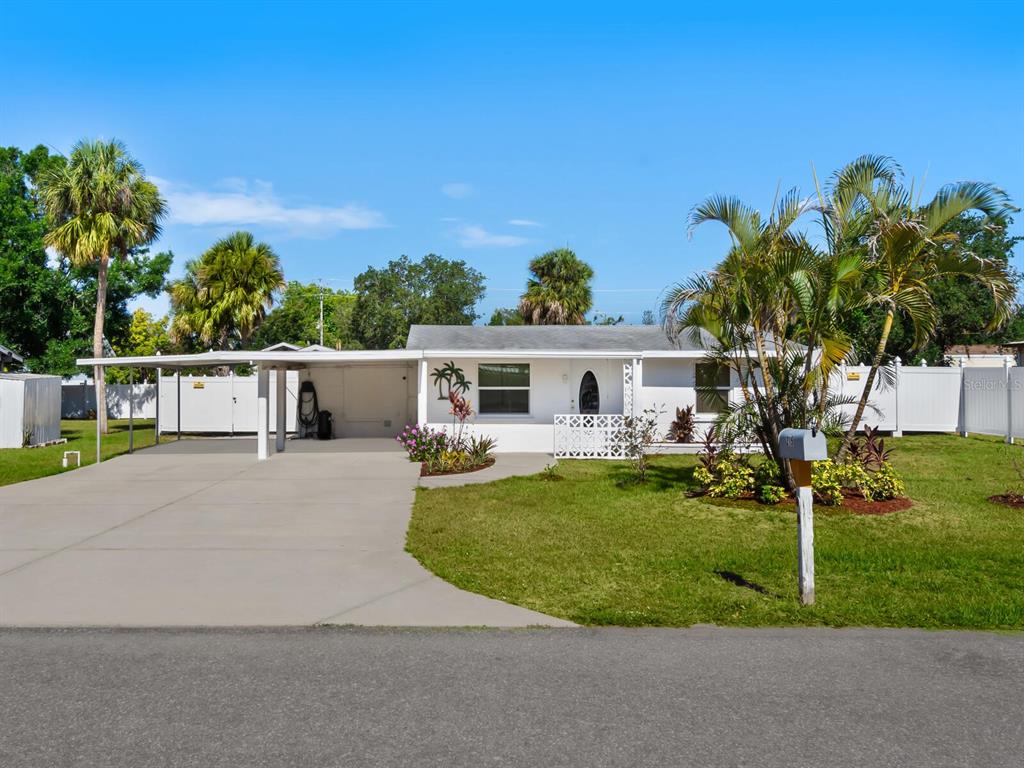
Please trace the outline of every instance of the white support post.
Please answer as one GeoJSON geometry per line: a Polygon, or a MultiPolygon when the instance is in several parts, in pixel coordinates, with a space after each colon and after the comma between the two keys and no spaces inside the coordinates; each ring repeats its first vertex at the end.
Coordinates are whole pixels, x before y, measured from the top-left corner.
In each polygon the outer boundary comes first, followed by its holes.
{"type": "Polygon", "coordinates": [[[128,454],[132,454],[134,449],[134,437],[133,433],[134,429],[134,370],[129,367],[129,395],[128,393],[129,409],[128,454]]]}
{"type": "Polygon", "coordinates": [[[418,364],[417,412],[417,424],[424,425],[428,422],[428,397],[429,393],[428,378],[428,365],[426,359],[421,359],[418,364]]]}
{"type": "Polygon", "coordinates": [[[175,371],[176,389],[176,400],[177,398],[176,413],[177,420],[176,423],[176,439],[181,440],[181,372],[180,368],[175,371]]]}
{"type": "Polygon", "coordinates": [[[276,371],[276,434],[275,447],[277,452],[281,453],[285,451],[287,404],[286,390],[287,374],[287,370],[279,367],[276,371]]]}
{"type": "Polygon", "coordinates": [[[815,601],[814,566],[813,507],[812,488],[807,486],[802,486],[797,489],[798,521],[798,548],[799,588],[801,603],[805,605],[812,605],[815,601]]]}
{"type": "Polygon", "coordinates": [[[639,398],[642,381],[642,359],[636,358],[633,362],[633,370],[632,381],[633,395],[632,399],[633,407],[633,415],[636,416],[641,410],[639,406],[640,396],[639,398]]]}
{"type": "Polygon", "coordinates": [[[268,459],[269,455],[269,369],[262,364],[258,367],[257,378],[257,458],[261,461],[268,459]]]}
{"type": "MultiPolygon", "coordinates": [[[[159,445],[161,432],[160,427],[160,410],[161,388],[162,368],[156,368],[156,389],[155,414],[156,418],[155,429],[155,444],[159,445]]],[[[162,352],[158,351],[155,354],[159,356],[162,352]]]]}
{"type": "Polygon", "coordinates": [[[968,437],[966,404],[967,404],[966,392],[965,369],[963,360],[960,360],[958,364],[960,369],[960,405],[959,409],[960,431],[960,435],[964,438],[968,437]]]}
{"type": "Polygon", "coordinates": [[[894,362],[894,376],[895,380],[894,384],[895,390],[894,394],[895,410],[895,425],[892,434],[893,437],[902,437],[902,426],[900,418],[901,373],[902,361],[898,355],[894,362]]]}
{"type": "Polygon", "coordinates": [[[1011,379],[1011,363],[1009,359],[1004,359],[1005,386],[1006,392],[1006,425],[1005,442],[1012,445],[1014,443],[1013,430],[1013,415],[1012,402],[1011,379]]]}

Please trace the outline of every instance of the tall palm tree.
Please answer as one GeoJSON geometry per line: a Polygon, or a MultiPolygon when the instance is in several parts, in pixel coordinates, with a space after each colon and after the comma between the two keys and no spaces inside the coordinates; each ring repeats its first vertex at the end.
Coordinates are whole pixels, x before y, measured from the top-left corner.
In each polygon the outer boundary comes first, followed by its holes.
{"type": "MultiPolygon", "coordinates": [[[[132,249],[151,243],[160,233],[160,221],[166,214],[166,204],[155,185],[146,179],[143,168],[127,151],[123,143],[115,141],[80,141],[74,147],[67,163],[51,170],[40,181],[40,194],[52,227],[43,240],[46,245],[55,249],[77,266],[97,264],[97,292],[93,340],[93,357],[103,357],[103,339],[110,258],[125,259],[132,249]]],[[[107,433],[107,423],[104,368],[97,366],[94,371],[96,385],[98,430],[107,433]]]]}
{"type": "Polygon", "coordinates": [[[707,222],[717,222],[727,227],[732,244],[727,255],[713,272],[693,277],[669,290],[661,308],[670,337],[687,331],[696,342],[708,347],[712,359],[737,372],[746,405],[757,414],[753,428],[767,453],[789,475],[779,453],[779,431],[791,425],[806,398],[804,393],[794,402],[790,384],[795,360],[804,361],[805,345],[820,344],[823,338],[840,347],[843,340],[826,335],[834,329],[809,313],[818,304],[818,266],[822,255],[801,235],[791,231],[799,218],[815,207],[792,189],[778,201],[767,221],[756,210],[733,197],[715,196],[695,207],[690,217],[690,231],[707,222]],[[798,342],[795,331],[805,330],[798,342]]]}
{"type": "Polygon", "coordinates": [[[528,281],[526,291],[520,298],[519,311],[525,324],[538,325],[580,325],[586,323],[585,316],[592,306],[592,294],[590,283],[595,273],[588,264],[579,259],[572,250],[565,248],[550,251],[534,258],[529,265],[532,276],[528,281]]]}
{"type": "Polygon", "coordinates": [[[914,347],[923,346],[934,332],[938,320],[930,288],[937,278],[961,274],[977,281],[991,291],[996,309],[989,328],[995,329],[1007,319],[1012,307],[1014,287],[1004,265],[974,255],[961,244],[956,234],[947,230],[948,225],[963,213],[974,210],[983,214],[991,225],[1005,226],[1008,214],[1015,210],[1005,192],[990,184],[982,182],[960,182],[944,186],[928,204],[920,206],[913,201],[913,192],[896,181],[884,181],[855,191],[856,205],[868,223],[858,238],[863,246],[867,263],[867,289],[870,302],[885,308],[882,327],[862,394],[838,454],[841,459],[846,453],[859,425],[883,361],[896,312],[902,312],[909,319],[914,335],[914,347]]]}
{"type": "Polygon", "coordinates": [[[172,337],[179,342],[192,338],[205,345],[214,345],[222,349],[236,345],[244,348],[272,306],[275,294],[284,289],[285,283],[279,259],[270,246],[262,242],[256,242],[250,232],[236,232],[217,242],[198,259],[187,262],[185,276],[170,287],[171,303],[174,316],[171,327],[172,337]]]}

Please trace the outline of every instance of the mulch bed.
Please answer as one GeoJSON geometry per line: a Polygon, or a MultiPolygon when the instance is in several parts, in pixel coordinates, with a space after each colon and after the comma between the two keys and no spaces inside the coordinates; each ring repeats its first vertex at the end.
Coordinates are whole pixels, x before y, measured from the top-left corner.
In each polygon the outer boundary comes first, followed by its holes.
{"type": "Polygon", "coordinates": [[[864,515],[884,515],[908,509],[914,505],[909,498],[901,497],[887,500],[873,501],[868,501],[861,497],[853,496],[846,496],[841,507],[855,514],[864,515]]]}
{"type": "MultiPolygon", "coordinates": [[[[888,500],[874,501],[868,501],[861,497],[849,492],[844,491],[844,499],[842,504],[838,506],[827,506],[815,502],[815,510],[819,512],[833,512],[842,510],[859,515],[886,515],[911,508],[914,504],[909,498],[903,497],[888,500]]],[[[687,495],[696,498],[706,498],[709,503],[748,509],[770,507],[792,507],[796,501],[790,496],[775,504],[765,504],[757,500],[751,492],[737,499],[712,498],[697,490],[687,495]]],[[[998,497],[993,497],[989,500],[993,501],[998,497]]]]}
{"type": "Polygon", "coordinates": [[[1015,508],[1024,508],[1024,495],[1016,494],[1001,494],[988,497],[988,501],[999,504],[1015,508]]]}
{"type": "Polygon", "coordinates": [[[421,468],[420,477],[426,477],[459,474],[465,474],[480,471],[494,465],[496,459],[492,458],[481,464],[470,468],[457,470],[453,470],[441,472],[428,472],[427,463],[421,463],[421,468]]]}

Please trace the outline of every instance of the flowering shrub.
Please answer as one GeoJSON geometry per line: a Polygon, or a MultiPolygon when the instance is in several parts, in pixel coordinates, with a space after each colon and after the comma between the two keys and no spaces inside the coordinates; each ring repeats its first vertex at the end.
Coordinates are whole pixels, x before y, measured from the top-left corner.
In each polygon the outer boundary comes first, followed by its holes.
{"type": "Polygon", "coordinates": [[[443,431],[435,431],[426,426],[412,425],[407,425],[403,431],[395,438],[407,452],[411,461],[421,462],[428,461],[433,457],[440,455],[447,447],[448,439],[443,431]]]}
{"type": "Polygon", "coordinates": [[[870,478],[867,472],[860,463],[850,462],[838,464],[830,459],[814,462],[812,474],[812,489],[819,502],[825,505],[834,506],[842,504],[844,488],[855,490],[867,500],[872,498],[868,491],[870,478]]]}
{"type": "Polygon", "coordinates": [[[876,472],[868,478],[865,490],[865,499],[876,501],[891,499],[905,495],[905,485],[892,466],[888,461],[883,461],[876,472]]]}
{"type": "Polygon", "coordinates": [[[748,464],[731,454],[725,454],[715,465],[713,481],[705,488],[708,496],[735,499],[753,490],[754,476],[754,471],[748,464]]]}

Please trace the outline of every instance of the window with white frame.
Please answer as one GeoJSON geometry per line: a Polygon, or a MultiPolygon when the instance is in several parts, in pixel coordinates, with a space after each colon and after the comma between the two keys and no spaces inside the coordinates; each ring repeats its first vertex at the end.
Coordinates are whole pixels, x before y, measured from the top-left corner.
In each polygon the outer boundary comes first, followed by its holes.
{"type": "Polygon", "coordinates": [[[731,386],[729,367],[711,362],[696,363],[696,413],[701,414],[718,414],[727,410],[731,386]]]}
{"type": "Polygon", "coordinates": [[[478,368],[478,410],[481,415],[522,414],[529,414],[530,378],[530,365],[521,363],[479,363],[478,368]]]}

